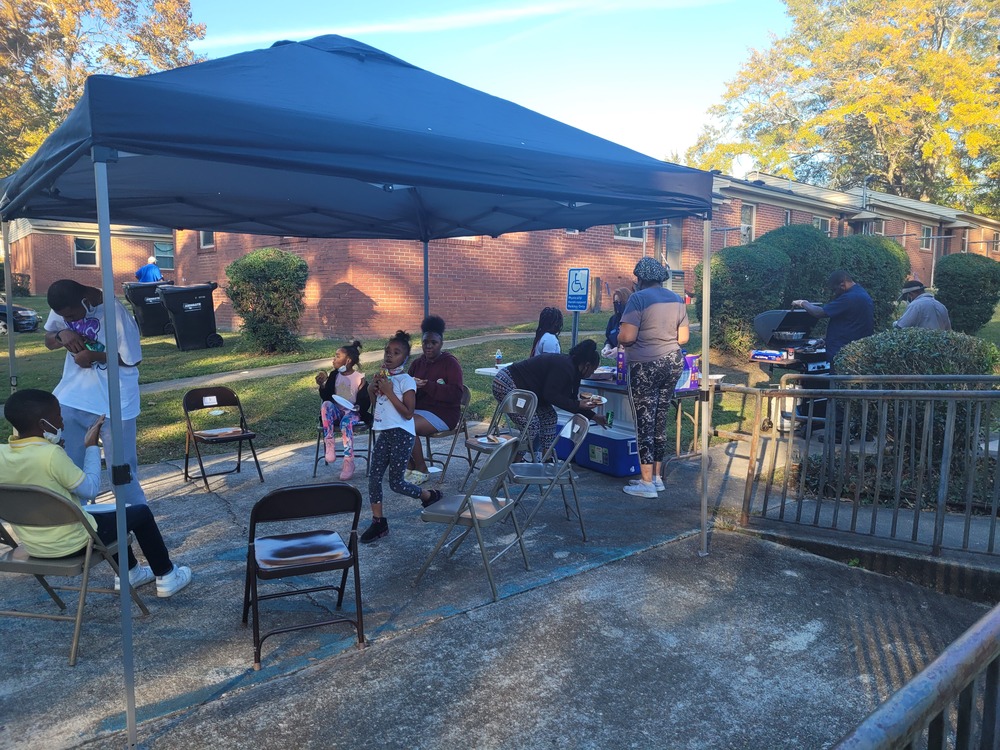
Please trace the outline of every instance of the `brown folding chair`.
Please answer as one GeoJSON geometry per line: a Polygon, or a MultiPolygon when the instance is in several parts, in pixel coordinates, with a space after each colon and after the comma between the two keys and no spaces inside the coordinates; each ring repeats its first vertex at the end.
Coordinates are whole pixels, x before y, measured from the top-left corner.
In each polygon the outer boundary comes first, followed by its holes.
{"type": "Polygon", "coordinates": [[[362,494],[349,484],[338,482],[303,486],[286,487],[272,491],[256,503],[251,511],[242,622],[247,625],[249,612],[253,610],[254,668],[260,669],[262,642],[273,635],[345,622],[355,626],[360,647],[365,644],[358,558],[358,527],[362,505],[362,494]],[[340,610],[345,593],[348,573],[354,569],[355,617],[341,616],[271,630],[261,635],[259,601],[331,590],[337,592],[336,609],[340,610]],[[343,528],[348,537],[346,544],[337,530],[313,529],[258,536],[257,527],[261,524],[279,523],[286,530],[289,522],[317,518],[329,519],[338,515],[351,516],[350,528],[343,528]],[[286,589],[268,594],[259,594],[258,581],[316,574],[336,570],[343,570],[339,585],[324,584],[307,588],[286,589]]]}
{"type": "Polygon", "coordinates": [[[265,482],[253,443],[257,435],[249,429],[239,397],[231,389],[219,386],[193,389],[187,392],[182,400],[187,428],[185,446],[184,477],[186,481],[199,478],[203,480],[206,490],[210,491],[208,477],[241,472],[243,442],[248,443],[261,483],[265,482]],[[239,443],[235,468],[213,473],[206,473],[200,446],[235,443],[239,443]],[[226,423],[222,426],[213,426],[221,420],[211,420],[212,427],[199,423],[197,431],[192,421],[192,414],[197,414],[200,422],[206,411],[211,415],[216,410],[222,411],[226,423]],[[190,449],[193,444],[201,473],[197,475],[189,475],[190,449]],[[232,425],[233,416],[225,412],[227,408],[237,410],[239,417],[238,425],[232,425]]]}
{"type": "MultiPolygon", "coordinates": [[[[113,589],[90,587],[90,574],[94,566],[105,559],[117,575],[119,570],[114,558],[119,544],[105,545],[85,517],[79,504],[42,487],[1,484],[0,489],[0,544],[11,548],[0,555],[0,572],[33,575],[60,609],[66,611],[66,605],[55,590],[79,592],[76,615],[50,614],[9,610],[0,611],[0,616],[22,617],[74,622],[69,659],[69,666],[75,665],[88,592],[117,595],[113,589]],[[81,524],[88,533],[89,539],[83,550],[73,556],[55,559],[31,557],[3,527],[2,522],[24,527],[81,524]],[[50,585],[45,576],[81,577],[80,586],[50,585]]],[[[144,615],[149,615],[148,610],[135,589],[131,588],[131,597],[144,615]]]]}
{"type": "Polygon", "coordinates": [[[435,455],[446,456],[438,482],[443,482],[445,478],[451,459],[455,457],[465,460],[471,465],[473,461],[471,450],[466,447],[466,456],[456,453],[455,449],[459,435],[463,433],[466,442],[470,439],[469,435],[466,415],[471,399],[471,392],[469,388],[463,385],[463,393],[461,401],[461,409],[459,418],[454,429],[439,431],[425,437],[426,445],[425,460],[428,465],[441,464],[440,459],[434,459],[435,455]],[[447,453],[434,454],[431,444],[431,439],[442,439],[452,437],[451,445],[447,453]]]}

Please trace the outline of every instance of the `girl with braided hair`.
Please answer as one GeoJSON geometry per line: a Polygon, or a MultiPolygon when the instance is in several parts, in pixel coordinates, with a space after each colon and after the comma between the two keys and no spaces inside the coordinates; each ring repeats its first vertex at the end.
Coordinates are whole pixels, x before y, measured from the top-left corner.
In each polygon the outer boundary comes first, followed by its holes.
{"type": "Polygon", "coordinates": [[[554,307],[546,307],[541,311],[530,355],[531,357],[545,353],[560,354],[561,350],[558,337],[563,325],[563,316],[561,311],[554,307]]]}

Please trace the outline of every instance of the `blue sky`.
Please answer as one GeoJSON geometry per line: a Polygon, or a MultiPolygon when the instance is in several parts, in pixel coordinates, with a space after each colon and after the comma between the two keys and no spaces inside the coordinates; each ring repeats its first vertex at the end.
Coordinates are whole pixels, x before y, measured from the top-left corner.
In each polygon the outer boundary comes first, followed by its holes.
{"type": "Polygon", "coordinates": [[[395,0],[361,3],[338,0],[245,0],[237,5],[228,0],[191,0],[193,19],[207,25],[206,39],[196,45],[197,52],[213,58],[266,46],[280,39],[302,40],[330,32],[357,39],[435,73],[504,98],[655,157],[665,159],[690,147],[707,118],[704,110],[720,101],[726,82],[734,77],[752,48],[767,48],[772,34],[785,35],[790,25],[782,0],[476,0],[427,0],[421,3],[395,0]]]}

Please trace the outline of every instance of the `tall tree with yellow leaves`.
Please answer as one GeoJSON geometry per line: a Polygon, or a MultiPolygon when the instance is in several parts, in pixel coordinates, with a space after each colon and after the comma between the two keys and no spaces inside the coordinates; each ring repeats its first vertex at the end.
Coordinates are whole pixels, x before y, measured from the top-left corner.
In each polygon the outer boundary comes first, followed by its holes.
{"type": "Polygon", "coordinates": [[[94,73],[138,75],[197,62],[189,42],[204,37],[204,25],[192,23],[189,0],[0,0],[0,175],[9,174],[19,167],[74,106],[82,93],[86,77],[94,73]]]}
{"type": "Polygon", "coordinates": [[[730,82],[722,102],[711,110],[715,122],[704,130],[686,158],[690,165],[727,171],[734,157],[749,154],[760,170],[834,188],[857,186],[867,179],[874,189],[1000,216],[1000,0],[784,0],[794,27],[786,37],[774,39],[769,50],[754,51],[734,81],[730,82]]]}

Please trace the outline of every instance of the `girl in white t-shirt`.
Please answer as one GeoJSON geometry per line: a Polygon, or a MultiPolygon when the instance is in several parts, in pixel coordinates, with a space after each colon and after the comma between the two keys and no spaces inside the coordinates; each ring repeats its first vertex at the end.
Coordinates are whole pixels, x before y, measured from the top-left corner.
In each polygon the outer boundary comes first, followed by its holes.
{"type": "Polygon", "coordinates": [[[546,307],[541,311],[530,356],[534,356],[545,353],[561,353],[558,336],[563,326],[563,316],[561,311],[554,307],[546,307]]]}
{"type": "Polygon", "coordinates": [[[340,480],[352,479],[354,468],[353,428],[361,419],[357,406],[359,392],[364,384],[364,374],[357,369],[360,360],[361,342],[356,340],[337,350],[332,362],[333,369],[330,373],[320,372],[316,377],[321,399],[321,421],[325,444],[325,459],[328,464],[336,462],[336,432],[339,424],[344,450],[344,457],[340,480]]]}
{"type": "Polygon", "coordinates": [[[441,491],[434,489],[422,490],[419,486],[406,482],[404,476],[407,462],[411,454],[416,433],[413,415],[416,399],[416,384],[412,376],[406,373],[405,366],[411,347],[409,334],[398,330],[386,345],[382,368],[368,387],[374,407],[374,423],[372,429],[379,433],[372,453],[369,477],[369,495],[373,516],[372,524],[360,537],[360,542],[368,544],[388,534],[388,523],[382,512],[383,477],[388,471],[390,488],[395,492],[419,499],[425,508],[441,498],[441,491]]]}

